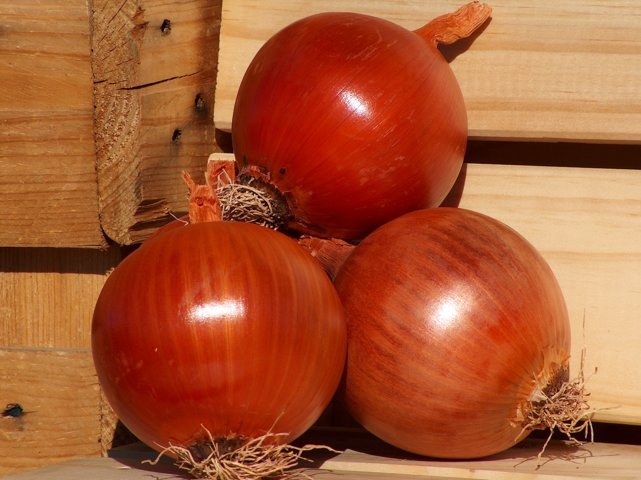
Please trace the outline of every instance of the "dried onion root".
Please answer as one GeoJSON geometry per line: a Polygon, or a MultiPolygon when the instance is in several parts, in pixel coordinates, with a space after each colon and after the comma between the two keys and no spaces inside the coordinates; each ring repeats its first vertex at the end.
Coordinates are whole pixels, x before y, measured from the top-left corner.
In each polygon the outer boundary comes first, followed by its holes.
{"type": "Polygon", "coordinates": [[[251,439],[244,439],[236,437],[214,438],[209,431],[203,427],[207,435],[207,439],[188,448],[173,445],[163,448],[155,459],[143,462],[153,465],[157,464],[161,457],[167,455],[176,459],[175,465],[197,479],[222,480],[258,480],[277,476],[280,480],[311,479],[312,477],[299,469],[293,470],[302,460],[311,461],[302,455],[309,450],[323,449],[336,452],[333,448],[320,445],[307,445],[299,447],[274,443],[275,438],[288,435],[270,433],[251,439]]]}
{"type": "Polygon", "coordinates": [[[279,221],[272,205],[272,200],[262,191],[249,185],[235,184],[225,184],[217,188],[216,193],[221,203],[223,219],[227,221],[237,221],[253,223],[270,228],[275,229],[283,223],[279,221]]]}
{"type": "Polygon", "coordinates": [[[588,402],[589,393],[585,387],[584,364],[585,351],[582,351],[580,370],[576,378],[569,380],[567,367],[561,369],[553,379],[542,389],[537,390],[530,400],[526,409],[526,416],[520,436],[529,431],[540,429],[549,429],[550,432],[543,446],[537,456],[537,465],[541,465],[542,457],[555,432],[559,432],[565,435],[572,444],[580,446],[585,443],[578,440],[575,435],[583,432],[586,441],[593,442],[594,438],[594,432],[591,418],[596,410],[591,408],[588,402]]]}
{"type": "Polygon", "coordinates": [[[265,180],[249,175],[241,175],[236,179],[233,161],[219,160],[208,163],[207,177],[209,186],[214,189],[222,210],[222,219],[226,221],[235,221],[253,223],[273,229],[277,229],[285,225],[289,218],[289,212],[286,201],[280,193],[265,180]]]}

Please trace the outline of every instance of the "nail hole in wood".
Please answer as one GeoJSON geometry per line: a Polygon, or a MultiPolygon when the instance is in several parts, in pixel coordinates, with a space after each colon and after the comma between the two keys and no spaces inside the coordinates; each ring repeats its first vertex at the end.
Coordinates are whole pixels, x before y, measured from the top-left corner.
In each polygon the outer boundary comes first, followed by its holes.
{"type": "Polygon", "coordinates": [[[17,418],[22,417],[25,413],[21,405],[17,403],[11,403],[7,404],[5,408],[0,415],[3,417],[10,417],[17,418]]]}
{"type": "Polygon", "coordinates": [[[201,112],[205,110],[206,106],[206,103],[204,99],[201,94],[197,94],[194,101],[194,108],[197,112],[201,112]]]}
{"type": "Polygon", "coordinates": [[[179,129],[175,129],[172,134],[172,142],[177,142],[180,138],[182,134],[182,131],[179,129]]]}
{"type": "Polygon", "coordinates": [[[168,19],[164,19],[160,27],[161,33],[164,35],[168,35],[171,31],[171,21],[168,19]]]}

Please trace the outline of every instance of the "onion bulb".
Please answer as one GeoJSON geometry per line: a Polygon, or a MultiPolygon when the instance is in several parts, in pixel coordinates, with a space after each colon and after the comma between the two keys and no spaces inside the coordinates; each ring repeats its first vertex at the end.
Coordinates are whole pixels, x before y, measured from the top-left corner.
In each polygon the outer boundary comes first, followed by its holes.
{"type": "Polygon", "coordinates": [[[570,331],[568,315],[561,289],[549,265],[530,243],[513,229],[490,217],[464,209],[438,208],[408,213],[379,228],[353,249],[338,272],[335,284],[345,308],[348,327],[348,359],[340,396],[351,415],[371,432],[392,445],[420,455],[445,458],[476,458],[500,452],[516,444],[534,429],[555,427],[568,434],[589,428],[582,419],[587,407],[581,379],[569,381],[570,331]]]}
{"type": "MultiPolygon", "coordinates": [[[[298,437],[318,419],[335,393],[342,374],[346,352],[346,335],[343,310],[335,289],[323,270],[296,242],[281,233],[250,223],[213,221],[217,213],[205,187],[192,184],[191,222],[176,221],[149,239],[117,266],[107,279],[96,304],[92,323],[92,348],[98,378],[108,400],[120,420],[143,442],[156,449],[171,446],[170,454],[200,462],[214,452],[229,453],[239,447],[278,447],[298,437]]],[[[195,475],[206,476],[212,473],[196,469],[195,475]]],[[[254,467],[243,465],[247,472],[254,467]]]]}
{"type": "Polygon", "coordinates": [[[439,205],[454,183],[461,168],[467,141],[467,119],[463,96],[451,68],[437,47],[470,35],[488,19],[491,10],[487,5],[473,2],[455,12],[435,19],[416,31],[410,31],[387,20],[357,13],[335,12],[320,13],[296,21],[275,34],[262,46],[247,68],[237,93],[232,122],[232,144],[239,168],[238,179],[267,193],[274,203],[274,223],[307,234],[325,238],[360,239],[376,227],[408,211],[439,205]]]}

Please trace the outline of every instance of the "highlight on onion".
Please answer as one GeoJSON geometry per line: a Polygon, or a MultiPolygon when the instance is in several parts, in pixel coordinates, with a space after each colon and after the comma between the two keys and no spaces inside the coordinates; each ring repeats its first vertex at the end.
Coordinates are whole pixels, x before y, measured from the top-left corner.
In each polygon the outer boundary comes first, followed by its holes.
{"type": "Polygon", "coordinates": [[[250,223],[213,221],[220,212],[207,186],[197,186],[187,177],[191,188],[190,223],[178,220],[149,239],[119,264],[107,279],[96,304],[92,327],[92,347],[98,378],[108,400],[120,420],[142,442],[178,459],[178,465],[199,478],[238,478],[256,478],[278,474],[296,463],[302,450],[287,444],[307,430],[319,417],[333,397],[342,375],[346,352],[346,331],[343,309],[333,285],[318,263],[291,239],[278,232],[250,223]]]}
{"type": "Polygon", "coordinates": [[[482,214],[459,208],[434,208],[406,214],[377,229],[352,250],[339,268],[335,284],[346,310],[348,330],[348,357],[340,395],[349,413],[369,431],[394,446],[420,455],[444,458],[477,458],[500,452],[518,443],[535,429],[557,429],[572,438],[577,432],[591,433],[583,374],[569,380],[570,332],[567,309],[558,282],[545,260],[527,240],[503,223],[482,214]]]}
{"type": "Polygon", "coordinates": [[[488,19],[491,9],[485,4],[472,2],[449,14],[438,17],[416,31],[410,31],[387,20],[357,13],[337,12],[320,13],[296,21],[275,34],[263,45],[249,65],[239,87],[232,119],[232,142],[239,169],[238,181],[260,191],[274,205],[269,223],[310,235],[351,240],[362,238],[373,229],[406,212],[439,205],[454,183],[461,168],[467,141],[467,119],[463,96],[451,68],[436,46],[469,36],[488,19]]]}

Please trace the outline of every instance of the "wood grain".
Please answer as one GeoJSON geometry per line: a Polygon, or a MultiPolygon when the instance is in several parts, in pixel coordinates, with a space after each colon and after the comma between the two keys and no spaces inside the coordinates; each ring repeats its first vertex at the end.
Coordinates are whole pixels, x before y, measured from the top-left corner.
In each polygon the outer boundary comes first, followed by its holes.
{"type": "Polygon", "coordinates": [[[66,246],[99,247],[105,244],[99,225],[93,132],[93,100],[89,37],[89,17],[86,0],[25,0],[18,2],[0,0],[0,75],[2,79],[0,91],[0,246],[66,246]]]}
{"type": "MultiPolygon", "coordinates": [[[[147,480],[151,478],[179,480],[191,478],[183,474],[170,464],[165,463],[152,467],[141,464],[140,459],[90,458],[85,458],[51,466],[32,472],[13,475],[4,477],[4,480],[58,480],[62,478],[66,480],[85,480],[89,478],[96,480],[147,480]]],[[[315,470],[311,472],[307,470],[306,474],[313,473],[313,479],[324,480],[427,480],[463,480],[464,477],[423,476],[407,475],[393,475],[368,472],[335,472],[315,470]]]]}
{"type": "Polygon", "coordinates": [[[98,183],[102,227],[111,239],[121,244],[135,243],[144,239],[159,225],[171,220],[168,211],[186,211],[186,191],[180,176],[182,170],[192,171],[200,179],[208,156],[216,147],[212,118],[217,48],[220,20],[221,0],[127,0],[120,2],[97,0],[92,3],[92,38],[95,105],[95,119],[98,183]]]}
{"type": "MultiPolygon", "coordinates": [[[[585,2],[574,0],[527,2],[516,0],[492,0],[493,16],[486,28],[473,39],[443,49],[459,81],[468,109],[470,136],[474,138],[495,139],[576,140],[594,142],[641,142],[641,24],[638,20],[638,3],[632,0],[585,2]]],[[[258,2],[247,0],[225,0],[223,10],[218,76],[214,118],[217,128],[229,130],[238,85],[248,64],[264,41],[279,29],[301,17],[323,11],[353,11],[382,17],[414,30],[438,15],[455,10],[464,2],[457,0],[411,0],[400,3],[392,0],[269,0],[258,2]]]]}
{"type": "Polygon", "coordinates": [[[91,321],[94,305],[108,273],[120,261],[121,253],[116,247],[106,251],[89,249],[18,249],[0,248],[0,347],[45,347],[62,349],[89,348],[91,321]]]}
{"type": "Polygon", "coordinates": [[[473,461],[449,461],[408,458],[369,453],[350,449],[339,455],[324,462],[321,467],[337,472],[382,473],[393,475],[416,475],[427,479],[438,478],[505,480],[577,480],[589,478],[608,479],[641,479],[641,445],[619,445],[594,443],[579,447],[572,447],[560,442],[552,444],[542,457],[542,465],[538,467],[536,458],[542,449],[542,442],[526,440],[515,447],[490,458],[473,461]]]}
{"type": "Polygon", "coordinates": [[[101,450],[100,442],[99,389],[93,366],[91,353],[88,349],[60,350],[0,347],[0,408],[4,409],[6,404],[18,404],[24,409],[24,415],[16,417],[0,416],[0,476],[74,458],[99,455],[101,450]]]}

